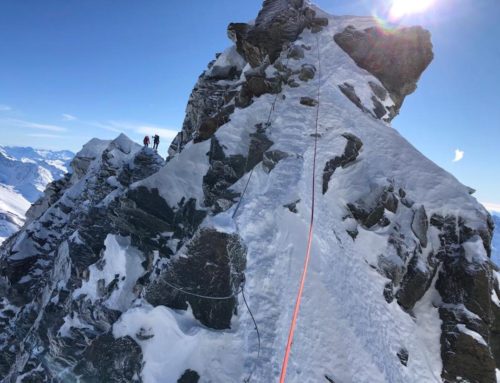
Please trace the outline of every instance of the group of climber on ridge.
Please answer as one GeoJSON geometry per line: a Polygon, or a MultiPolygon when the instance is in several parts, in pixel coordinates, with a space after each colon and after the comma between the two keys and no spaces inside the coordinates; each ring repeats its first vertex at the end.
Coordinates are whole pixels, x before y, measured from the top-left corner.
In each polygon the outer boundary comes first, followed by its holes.
{"type": "MultiPolygon", "coordinates": [[[[154,139],[153,140],[153,148],[154,150],[158,150],[159,142],[160,144],[160,139],[159,135],[156,134],[150,138],[154,139]]],[[[146,135],[143,140],[144,147],[149,147],[150,141],[150,139],[148,135],[146,135]]]]}

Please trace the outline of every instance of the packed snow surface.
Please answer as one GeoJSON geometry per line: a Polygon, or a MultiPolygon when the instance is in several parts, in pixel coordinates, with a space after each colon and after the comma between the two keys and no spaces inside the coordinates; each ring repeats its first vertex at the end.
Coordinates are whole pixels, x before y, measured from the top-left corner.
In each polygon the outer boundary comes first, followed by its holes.
{"type": "Polygon", "coordinates": [[[143,383],[176,382],[186,369],[193,369],[204,375],[210,375],[217,379],[211,381],[230,382],[238,381],[238,371],[243,368],[237,367],[240,361],[238,354],[238,340],[230,334],[215,332],[202,328],[192,315],[191,311],[175,311],[163,306],[153,307],[146,304],[142,304],[127,311],[113,327],[113,335],[117,337],[130,336],[135,339],[141,347],[146,363],[142,372],[143,383]],[[221,355],[217,350],[225,352],[221,355]]]}

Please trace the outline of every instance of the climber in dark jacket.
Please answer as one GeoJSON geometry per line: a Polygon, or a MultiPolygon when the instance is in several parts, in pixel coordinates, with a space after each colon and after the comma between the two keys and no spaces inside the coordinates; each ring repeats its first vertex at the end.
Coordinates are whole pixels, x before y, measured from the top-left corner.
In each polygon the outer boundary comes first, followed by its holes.
{"type": "Polygon", "coordinates": [[[160,138],[156,133],[154,137],[153,136],[154,141],[152,142],[154,142],[153,149],[157,150],[160,142],[160,138]]]}
{"type": "Polygon", "coordinates": [[[143,140],[144,147],[149,147],[150,141],[149,136],[146,135],[143,140]]]}

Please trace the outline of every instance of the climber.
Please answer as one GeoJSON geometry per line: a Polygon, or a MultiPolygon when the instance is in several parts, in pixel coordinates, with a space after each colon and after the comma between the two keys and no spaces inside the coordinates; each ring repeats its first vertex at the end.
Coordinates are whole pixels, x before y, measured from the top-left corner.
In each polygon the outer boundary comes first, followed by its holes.
{"type": "Polygon", "coordinates": [[[157,150],[160,142],[160,138],[156,133],[153,137],[153,143],[154,141],[153,149],[156,150],[157,150]]]}
{"type": "Polygon", "coordinates": [[[144,147],[149,147],[150,140],[148,135],[146,135],[143,140],[144,147]]]}

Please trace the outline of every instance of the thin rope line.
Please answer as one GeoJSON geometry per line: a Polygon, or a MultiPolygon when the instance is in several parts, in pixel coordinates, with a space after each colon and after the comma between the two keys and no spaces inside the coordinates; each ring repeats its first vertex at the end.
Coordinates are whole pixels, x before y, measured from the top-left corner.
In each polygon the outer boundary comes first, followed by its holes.
{"type": "MultiPolygon", "coordinates": [[[[256,333],[257,333],[258,343],[258,350],[257,361],[259,360],[260,359],[261,347],[261,338],[260,333],[257,322],[247,302],[246,297],[244,291],[245,284],[243,284],[242,292],[242,296],[246,307],[249,313],[254,324],[256,333]]],[[[256,362],[250,374],[247,379],[244,380],[245,383],[249,383],[250,382],[253,375],[257,368],[257,364],[258,363],[256,362]]]]}
{"type": "MultiPolygon", "coordinates": [[[[234,219],[238,211],[243,200],[243,198],[246,192],[253,174],[255,167],[255,165],[251,170],[248,177],[243,191],[237,205],[235,210],[232,215],[232,219],[234,219]]],[[[280,93],[277,93],[272,103],[265,126],[268,127],[270,123],[278,98],[282,92],[278,92],[280,93]]],[[[285,64],[285,68],[288,68],[288,64],[290,59],[288,56],[289,51],[290,53],[291,45],[287,50],[287,59],[285,64]]],[[[245,171],[248,166],[248,161],[249,155],[246,159],[245,164],[245,171]]]]}
{"type": "Polygon", "coordinates": [[[318,80],[317,105],[315,126],[313,162],[312,189],[312,203],[307,247],[305,260],[301,277],[299,289],[296,300],[291,323],[280,377],[280,383],[284,383],[286,376],[288,364],[292,346],[295,330],[304,288],[311,256],[311,251],[313,235],[315,204],[315,190],[316,168],[317,147],[318,135],[319,114],[320,102],[321,78],[321,61],[319,43],[319,39],[316,35],[318,58],[318,80]]]}
{"type": "Polygon", "coordinates": [[[185,294],[205,299],[218,300],[227,300],[235,297],[241,293],[242,289],[232,293],[231,295],[223,296],[211,296],[195,293],[184,289],[167,281],[163,281],[165,284],[173,289],[185,294]]]}

